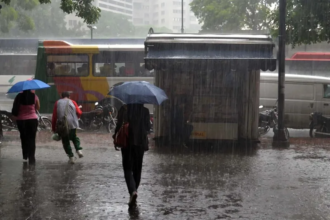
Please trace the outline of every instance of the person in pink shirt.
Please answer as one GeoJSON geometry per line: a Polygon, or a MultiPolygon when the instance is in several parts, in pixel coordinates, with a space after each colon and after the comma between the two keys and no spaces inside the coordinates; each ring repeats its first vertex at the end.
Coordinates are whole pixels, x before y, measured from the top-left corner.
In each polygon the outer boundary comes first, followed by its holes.
{"type": "Polygon", "coordinates": [[[26,160],[28,159],[30,164],[34,164],[35,162],[36,139],[36,135],[38,124],[38,117],[35,110],[39,110],[40,106],[39,99],[37,95],[30,90],[26,90],[16,96],[14,101],[12,110],[12,114],[16,120],[18,129],[20,133],[20,136],[22,148],[23,159],[26,160]]]}

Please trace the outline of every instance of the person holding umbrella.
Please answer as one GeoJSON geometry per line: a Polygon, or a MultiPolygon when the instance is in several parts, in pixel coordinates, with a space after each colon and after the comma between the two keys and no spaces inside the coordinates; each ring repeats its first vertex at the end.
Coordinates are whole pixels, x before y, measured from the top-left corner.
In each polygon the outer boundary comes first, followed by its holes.
{"type": "Polygon", "coordinates": [[[36,111],[40,109],[40,104],[39,99],[37,95],[30,90],[40,89],[49,87],[50,86],[38,80],[29,80],[25,81],[19,82],[12,86],[8,93],[12,93],[21,92],[16,96],[14,101],[12,110],[12,114],[17,123],[18,131],[19,129],[22,148],[23,159],[28,160],[30,164],[35,164],[36,135],[38,124],[38,117],[36,111]]]}
{"type": "MultiPolygon", "coordinates": [[[[136,204],[137,192],[141,179],[142,168],[144,152],[149,149],[148,144],[148,138],[147,136],[151,127],[149,110],[142,105],[145,104],[155,104],[160,105],[167,97],[163,90],[147,82],[133,81],[131,82],[127,82],[113,87],[109,94],[123,101],[123,102],[127,104],[122,106],[118,113],[118,119],[114,136],[113,137],[115,140],[116,136],[123,124],[128,123],[128,145],[121,149],[123,170],[126,183],[130,197],[128,205],[131,209],[136,204]]],[[[115,150],[119,150],[117,146],[115,146],[115,150]]]]}

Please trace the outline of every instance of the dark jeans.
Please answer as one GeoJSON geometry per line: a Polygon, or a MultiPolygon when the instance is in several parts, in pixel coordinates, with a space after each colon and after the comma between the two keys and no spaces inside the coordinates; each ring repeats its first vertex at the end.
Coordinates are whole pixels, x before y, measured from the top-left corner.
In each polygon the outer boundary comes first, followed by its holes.
{"type": "Polygon", "coordinates": [[[29,162],[34,162],[35,160],[36,140],[36,135],[38,124],[38,120],[36,119],[31,119],[27,120],[17,120],[17,126],[20,133],[21,143],[22,147],[23,159],[29,159],[29,162]]]}
{"type": "Polygon", "coordinates": [[[2,123],[2,115],[0,112],[0,140],[2,140],[3,136],[2,123]]]}
{"type": "Polygon", "coordinates": [[[142,170],[144,151],[143,147],[137,146],[129,146],[126,148],[121,150],[122,154],[122,163],[124,172],[124,176],[130,196],[135,190],[136,192],[138,188],[140,183],[142,170]]]}

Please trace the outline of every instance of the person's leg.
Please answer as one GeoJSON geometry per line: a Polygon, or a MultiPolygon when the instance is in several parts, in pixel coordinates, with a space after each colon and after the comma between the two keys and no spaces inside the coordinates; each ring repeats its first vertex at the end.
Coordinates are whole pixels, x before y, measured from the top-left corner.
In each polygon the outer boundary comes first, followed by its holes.
{"type": "Polygon", "coordinates": [[[34,163],[35,161],[36,140],[36,135],[38,124],[38,120],[36,119],[32,119],[30,120],[26,120],[25,123],[25,128],[27,132],[27,137],[28,153],[29,163],[34,163]]]}
{"type": "Polygon", "coordinates": [[[3,134],[2,125],[2,114],[0,111],[0,143],[3,138],[3,134]]]}
{"type": "Polygon", "coordinates": [[[69,158],[74,157],[74,155],[71,148],[70,143],[70,141],[69,136],[65,136],[67,137],[62,137],[62,141],[63,147],[65,151],[69,158]]]}
{"type": "Polygon", "coordinates": [[[26,160],[28,159],[28,144],[26,142],[27,138],[25,126],[24,127],[25,121],[19,120],[17,120],[17,126],[20,134],[21,144],[23,159],[26,160]]]}
{"type": "Polygon", "coordinates": [[[76,129],[71,129],[69,134],[69,138],[73,143],[76,150],[76,151],[81,150],[83,149],[80,146],[80,140],[78,136],[76,134],[76,129]]]}
{"type": "Polygon", "coordinates": [[[137,190],[140,184],[141,178],[142,168],[143,162],[144,150],[139,148],[139,146],[135,146],[134,151],[135,149],[135,153],[133,155],[133,175],[135,183],[136,189],[137,190]]]}
{"type": "Polygon", "coordinates": [[[78,130],[74,129],[71,129],[69,134],[69,138],[73,143],[77,153],[80,159],[81,158],[83,157],[82,148],[80,146],[80,140],[78,136],[77,138],[76,131],[78,130]]]}
{"type": "Polygon", "coordinates": [[[135,191],[136,191],[136,185],[133,176],[132,168],[133,164],[132,162],[131,147],[129,146],[125,149],[123,149],[121,150],[122,154],[122,162],[124,173],[125,180],[127,185],[128,191],[130,195],[135,191]]]}

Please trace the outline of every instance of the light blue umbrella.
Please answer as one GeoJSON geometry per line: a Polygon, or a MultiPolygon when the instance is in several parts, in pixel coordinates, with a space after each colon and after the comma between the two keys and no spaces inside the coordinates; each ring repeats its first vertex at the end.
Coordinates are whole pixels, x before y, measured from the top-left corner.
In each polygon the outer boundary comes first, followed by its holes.
{"type": "Polygon", "coordinates": [[[144,81],[131,81],[127,82],[124,82],[123,84],[116,86],[113,87],[108,94],[109,95],[113,96],[123,101],[124,103],[129,104],[152,104],[159,105],[168,98],[164,91],[158,87],[154,85],[144,81]]]}
{"type": "Polygon", "coordinates": [[[20,92],[26,90],[35,90],[47,88],[51,87],[47,84],[39,80],[35,79],[34,80],[20,81],[15,84],[9,89],[7,93],[15,93],[20,92]]]}

